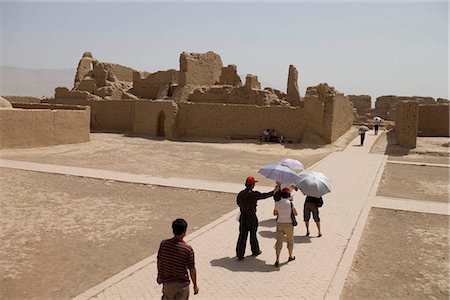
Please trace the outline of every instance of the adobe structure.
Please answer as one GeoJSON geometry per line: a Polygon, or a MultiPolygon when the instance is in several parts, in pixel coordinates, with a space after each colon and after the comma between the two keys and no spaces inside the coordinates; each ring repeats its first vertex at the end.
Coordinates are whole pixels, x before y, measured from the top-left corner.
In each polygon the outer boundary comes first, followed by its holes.
{"type": "Polygon", "coordinates": [[[90,116],[89,107],[60,105],[25,103],[12,105],[9,101],[0,96],[0,149],[5,148],[26,148],[50,146],[64,144],[81,143],[90,141],[90,116]]]}
{"type": "Polygon", "coordinates": [[[257,76],[248,73],[243,84],[238,74],[236,65],[231,64],[224,67],[220,56],[212,51],[204,53],[180,53],[179,70],[161,70],[153,73],[141,72],[119,65],[101,62],[94,58],[90,52],[86,52],[81,59],[76,73],[74,87],[70,90],[61,86],[55,89],[55,98],[47,101],[51,103],[85,105],[91,107],[91,128],[101,130],[128,132],[141,135],[160,136],[168,138],[197,137],[226,138],[257,138],[264,129],[270,128],[275,130],[286,139],[305,142],[331,143],[353,126],[353,106],[347,97],[325,84],[309,88],[305,98],[300,97],[298,86],[298,72],[293,65],[289,66],[287,88],[287,94],[269,87],[262,89],[257,76]]]}

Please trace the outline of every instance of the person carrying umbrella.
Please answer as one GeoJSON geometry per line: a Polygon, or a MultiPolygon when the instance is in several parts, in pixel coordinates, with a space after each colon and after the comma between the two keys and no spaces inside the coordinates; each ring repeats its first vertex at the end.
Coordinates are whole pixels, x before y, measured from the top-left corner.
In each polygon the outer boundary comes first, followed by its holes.
{"type": "Polygon", "coordinates": [[[361,140],[360,146],[363,146],[365,137],[365,133],[370,130],[369,129],[369,128],[363,124],[359,127],[358,132],[360,136],[360,142],[361,140]]]}
{"type": "Polygon", "coordinates": [[[288,262],[295,260],[295,256],[293,256],[294,236],[294,227],[292,218],[291,214],[297,215],[297,213],[294,202],[290,194],[290,189],[287,187],[281,191],[279,200],[275,202],[275,206],[273,214],[277,217],[277,241],[275,246],[276,252],[276,261],[274,265],[275,267],[279,267],[279,259],[283,243],[284,235],[287,239],[287,247],[289,255],[288,262]]]}
{"type": "Polygon", "coordinates": [[[239,229],[239,235],[236,247],[236,255],[240,261],[244,259],[248,233],[250,232],[250,243],[252,254],[252,256],[257,256],[263,252],[259,249],[259,244],[257,237],[258,219],[256,213],[257,201],[259,200],[268,198],[273,196],[274,192],[278,189],[277,185],[273,191],[266,193],[262,193],[258,191],[254,191],[255,183],[257,182],[254,177],[250,176],[246,178],[245,185],[245,189],[238,193],[237,198],[237,204],[240,208],[240,212],[241,212],[239,220],[240,224],[239,229]]]}
{"type": "Polygon", "coordinates": [[[331,180],[322,173],[313,171],[308,171],[310,172],[305,172],[299,175],[300,178],[296,186],[301,190],[303,194],[307,196],[305,200],[304,207],[303,215],[306,228],[307,229],[306,236],[310,236],[309,225],[309,221],[312,214],[318,230],[318,237],[322,237],[320,222],[319,211],[319,207],[323,206],[323,201],[322,196],[327,193],[331,192],[331,180]]]}

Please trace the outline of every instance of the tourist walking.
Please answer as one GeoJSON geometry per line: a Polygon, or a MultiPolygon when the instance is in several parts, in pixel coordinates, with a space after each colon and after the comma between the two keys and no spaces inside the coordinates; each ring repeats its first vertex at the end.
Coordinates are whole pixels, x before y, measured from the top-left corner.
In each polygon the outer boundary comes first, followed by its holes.
{"type": "Polygon", "coordinates": [[[158,284],[163,284],[162,293],[162,300],[175,299],[180,300],[189,299],[189,286],[190,282],[187,270],[189,270],[190,276],[193,284],[194,294],[198,294],[199,290],[197,283],[197,279],[194,256],[194,252],[191,246],[185,243],[183,239],[186,233],[188,223],[183,219],[177,219],[172,222],[172,227],[174,238],[163,240],[160,245],[157,255],[157,272],[158,270],[157,280],[158,284]]]}
{"type": "Polygon", "coordinates": [[[257,201],[271,197],[277,190],[278,186],[277,185],[273,191],[267,193],[263,193],[252,190],[257,182],[254,177],[250,176],[246,178],[245,185],[245,189],[240,192],[237,196],[237,204],[240,208],[239,229],[239,235],[236,247],[236,255],[240,261],[244,259],[248,233],[250,233],[250,243],[252,255],[256,256],[262,253],[259,247],[259,243],[257,237],[258,219],[256,213],[257,201]]]}
{"type": "Polygon", "coordinates": [[[277,241],[275,246],[276,254],[276,260],[274,266],[277,267],[279,266],[279,259],[283,243],[283,240],[286,235],[287,241],[287,246],[289,257],[288,262],[295,260],[295,256],[293,256],[294,236],[294,227],[292,218],[291,214],[297,215],[297,213],[293,199],[290,193],[290,189],[286,187],[287,188],[283,188],[280,194],[280,199],[276,199],[275,206],[273,213],[277,218],[277,241]]]}
{"type": "Polygon", "coordinates": [[[322,197],[317,198],[311,196],[307,196],[304,203],[304,208],[303,215],[306,228],[307,232],[306,231],[306,236],[310,236],[309,223],[310,218],[312,214],[318,230],[318,237],[322,237],[320,222],[319,211],[319,207],[321,207],[323,203],[323,201],[322,197]]]}
{"type": "Polygon", "coordinates": [[[369,128],[363,124],[359,127],[358,132],[360,136],[360,146],[363,146],[365,137],[365,134],[368,130],[369,132],[369,128]]]}
{"type": "Polygon", "coordinates": [[[379,126],[381,125],[381,121],[382,121],[381,117],[377,116],[375,116],[374,119],[374,134],[376,135],[378,134],[379,126]]]}

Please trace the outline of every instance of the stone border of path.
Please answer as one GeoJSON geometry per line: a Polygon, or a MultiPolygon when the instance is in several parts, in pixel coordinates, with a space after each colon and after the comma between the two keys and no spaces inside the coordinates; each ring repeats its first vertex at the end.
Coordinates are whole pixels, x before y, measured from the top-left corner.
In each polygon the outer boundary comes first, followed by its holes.
{"type": "MultiPolygon", "coordinates": [[[[111,286],[130,276],[137,271],[156,261],[156,253],[129,267],[117,274],[104,281],[97,285],[92,287],[84,292],[71,299],[73,300],[84,300],[89,299],[94,297],[111,286]]],[[[185,239],[188,243],[206,232],[214,228],[220,224],[237,215],[239,211],[237,208],[232,211],[226,214],[214,221],[206,225],[194,232],[186,236],[185,239]]],[[[321,160],[306,169],[311,169],[319,165],[329,158],[335,154],[335,151],[321,160]]],[[[239,188],[232,191],[221,191],[224,192],[236,194],[243,186],[238,184],[239,188]]],[[[264,190],[269,190],[274,187],[263,186],[259,186],[259,189],[264,190]]],[[[0,168],[1,166],[1,159],[0,161],[0,168]]],[[[185,188],[193,189],[188,187],[187,187],[185,188]]]]}

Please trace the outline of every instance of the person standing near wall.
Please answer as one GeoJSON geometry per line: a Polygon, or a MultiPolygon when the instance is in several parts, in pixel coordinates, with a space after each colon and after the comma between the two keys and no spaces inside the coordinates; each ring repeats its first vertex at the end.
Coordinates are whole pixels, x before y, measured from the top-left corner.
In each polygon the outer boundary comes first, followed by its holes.
{"type": "Polygon", "coordinates": [[[244,259],[248,233],[250,232],[250,241],[252,256],[256,256],[262,253],[259,247],[259,243],[257,237],[258,219],[256,213],[257,201],[266,198],[272,197],[279,187],[278,184],[273,191],[267,193],[263,193],[253,190],[256,182],[255,178],[251,176],[246,178],[245,185],[245,189],[240,192],[237,196],[237,204],[240,208],[239,229],[239,235],[236,247],[236,255],[240,261],[244,259]]]}
{"type": "Polygon", "coordinates": [[[163,284],[162,293],[162,299],[176,299],[182,300],[189,299],[189,286],[190,282],[187,270],[189,270],[190,276],[193,284],[194,294],[198,294],[199,290],[197,283],[197,274],[195,266],[194,252],[191,246],[185,243],[183,239],[186,233],[187,227],[187,222],[183,219],[177,219],[172,222],[172,227],[174,238],[163,240],[160,245],[157,256],[157,280],[158,284],[163,284]]]}

